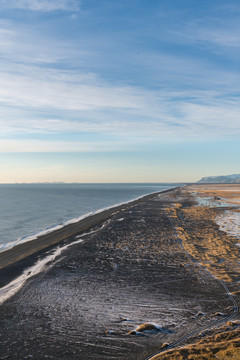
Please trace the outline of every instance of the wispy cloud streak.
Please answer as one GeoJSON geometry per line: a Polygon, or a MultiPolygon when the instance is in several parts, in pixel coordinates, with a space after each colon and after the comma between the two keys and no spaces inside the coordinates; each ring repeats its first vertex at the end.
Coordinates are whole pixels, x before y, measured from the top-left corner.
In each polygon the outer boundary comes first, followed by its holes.
{"type": "MultiPolygon", "coordinates": [[[[238,48],[240,37],[236,21],[223,28],[219,19],[215,19],[210,23],[211,17],[204,16],[203,20],[181,22],[169,28],[165,25],[164,32],[155,33],[153,38],[163,46],[145,46],[148,38],[144,40],[144,32],[139,42],[143,41],[141,57],[135,47],[136,32],[132,28],[126,41],[115,41],[122,39],[118,33],[90,31],[85,37],[80,30],[80,40],[67,36],[66,40],[39,32],[39,28],[32,26],[31,31],[28,26],[8,20],[0,21],[0,44],[1,48],[0,71],[1,84],[0,91],[0,110],[1,142],[0,151],[12,151],[19,146],[26,151],[40,151],[44,148],[50,151],[60,151],[64,148],[73,151],[82,151],[98,147],[99,143],[94,147],[94,137],[101,136],[106,151],[118,148],[127,140],[129,144],[155,141],[180,141],[193,138],[217,138],[240,135],[239,96],[240,73],[228,66],[222,67],[210,58],[194,55],[192,51],[188,52],[176,51],[175,46],[196,46],[200,54],[201,46],[205,49],[211,45],[217,51],[222,47],[238,48]],[[64,134],[76,134],[80,137],[86,133],[90,136],[83,146],[80,140],[74,142],[62,140],[64,134]],[[43,136],[55,135],[52,147],[43,136]],[[174,45],[171,49],[163,50],[165,43],[174,45]],[[33,136],[24,143],[23,136],[33,136]]],[[[0,7],[40,11],[69,10],[73,11],[79,9],[79,1],[18,0],[13,1],[0,1],[0,7]]]]}
{"type": "Polygon", "coordinates": [[[1,0],[0,3],[0,8],[7,9],[20,9],[36,11],[54,11],[59,10],[70,11],[74,11],[79,10],[79,1],[77,0],[10,0],[12,1],[6,0],[1,0]]]}

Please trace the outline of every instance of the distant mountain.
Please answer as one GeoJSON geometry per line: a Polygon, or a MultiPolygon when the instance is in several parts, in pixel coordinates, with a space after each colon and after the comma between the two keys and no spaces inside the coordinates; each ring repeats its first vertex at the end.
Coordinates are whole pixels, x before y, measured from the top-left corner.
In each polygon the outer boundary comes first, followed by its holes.
{"type": "Polygon", "coordinates": [[[236,184],[240,184],[240,174],[235,174],[231,175],[219,176],[214,176],[204,177],[197,182],[199,183],[225,183],[236,184]]]}

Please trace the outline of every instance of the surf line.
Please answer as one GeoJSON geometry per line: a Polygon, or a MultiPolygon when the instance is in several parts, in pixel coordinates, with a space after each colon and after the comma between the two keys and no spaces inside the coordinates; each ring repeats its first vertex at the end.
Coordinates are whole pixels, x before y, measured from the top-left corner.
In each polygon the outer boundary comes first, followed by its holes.
{"type": "Polygon", "coordinates": [[[79,239],[75,241],[63,246],[58,246],[54,252],[54,253],[47,255],[43,258],[38,260],[34,265],[28,268],[19,276],[8,284],[1,288],[0,289],[0,305],[17,293],[23,286],[27,280],[43,271],[49,263],[52,263],[55,259],[61,255],[61,253],[69,247],[80,243],[84,241],[82,238],[86,236],[101,230],[103,228],[108,225],[111,220],[112,222],[112,217],[125,209],[120,207],[126,205],[128,209],[135,207],[139,201],[146,199],[150,196],[152,196],[167,192],[172,190],[175,188],[171,188],[159,192],[159,191],[144,195],[134,199],[105,208],[97,210],[94,214],[100,213],[104,211],[113,209],[113,212],[111,214],[111,218],[105,221],[102,226],[94,230],[84,233],[80,235],[75,234],[75,239],[79,239]],[[115,207],[117,209],[114,211],[115,207]]]}
{"type": "Polygon", "coordinates": [[[1,288],[0,289],[0,306],[7,300],[18,292],[26,282],[30,278],[38,274],[44,270],[48,264],[52,262],[65,250],[70,246],[75,245],[84,241],[83,237],[91,234],[100,230],[104,227],[107,226],[110,221],[112,221],[112,217],[122,211],[133,208],[139,204],[139,202],[144,201],[152,197],[160,195],[178,188],[175,186],[161,191],[157,191],[137,197],[137,198],[105,208],[97,210],[94,214],[100,213],[104,211],[113,209],[113,212],[111,214],[111,218],[105,221],[101,227],[79,235],[75,234],[75,239],[79,239],[69,244],[62,246],[63,247],[58,246],[54,252],[54,253],[47,255],[42,259],[40,259],[32,266],[28,268],[19,276],[8,284],[1,288]],[[124,208],[125,204],[128,207],[124,208]]]}
{"type": "MultiPolygon", "coordinates": [[[[62,254],[63,251],[72,246],[84,242],[84,237],[92,234],[101,230],[105,227],[110,223],[111,219],[109,219],[103,223],[101,227],[82,234],[75,237],[77,240],[70,243],[61,247],[59,246],[55,249],[54,253],[47,255],[43,258],[38,260],[34,265],[26,269],[22,274],[5,286],[0,289],[0,305],[1,305],[10,298],[14,295],[21,289],[28,279],[40,273],[49,265],[49,268],[54,265],[53,261],[62,254]]],[[[52,252],[52,250],[49,251],[52,252]]]]}
{"type": "Polygon", "coordinates": [[[55,231],[63,228],[69,225],[77,223],[82,220],[84,220],[90,217],[112,209],[117,208],[121,206],[126,206],[130,205],[135,202],[142,200],[152,195],[156,195],[173,190],[175,187],[170,186],[170,187],[163,190],[154,191],[149,193],[143,194],[134,198],[108,206],[91,211],[76,218],[66,220],[61,224],[54,225],[31,234],[20,237],[16,240],[8,242],[9,243],[0,244],[0,253],[8,250],[12,248],[17,245],[27,242],[35,240],[40,237],[54,232],[55,231]]]}

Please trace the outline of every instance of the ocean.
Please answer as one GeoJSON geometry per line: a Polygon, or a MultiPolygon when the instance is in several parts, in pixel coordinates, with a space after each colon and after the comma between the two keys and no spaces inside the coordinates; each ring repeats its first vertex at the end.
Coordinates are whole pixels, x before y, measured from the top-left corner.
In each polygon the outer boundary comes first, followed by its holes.
{"type": "Polygon", "coordinates": [[[178,184],[159,184],[155,183],[135,184],[129,184],[0,184],[0,251],[3,251],[17,244],[36,238],[37,235],[50,232],[69,223],[77,221],[102,209],[111,207],[117,204],[127,202],[150,193],[161,191],[175,187],[178,184]]]}

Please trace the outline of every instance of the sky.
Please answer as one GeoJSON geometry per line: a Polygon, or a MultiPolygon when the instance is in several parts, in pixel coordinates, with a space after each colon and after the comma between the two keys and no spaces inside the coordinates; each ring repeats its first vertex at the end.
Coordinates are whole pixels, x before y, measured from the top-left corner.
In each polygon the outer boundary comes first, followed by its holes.
{"type": "Polygon", "coordinates": [[[120,0],[0,0],[0,183],[34,182],[194,182],[205,176],[240,173],[239,157],[240,151],[240,4],[238,0],[120,0]]]}

